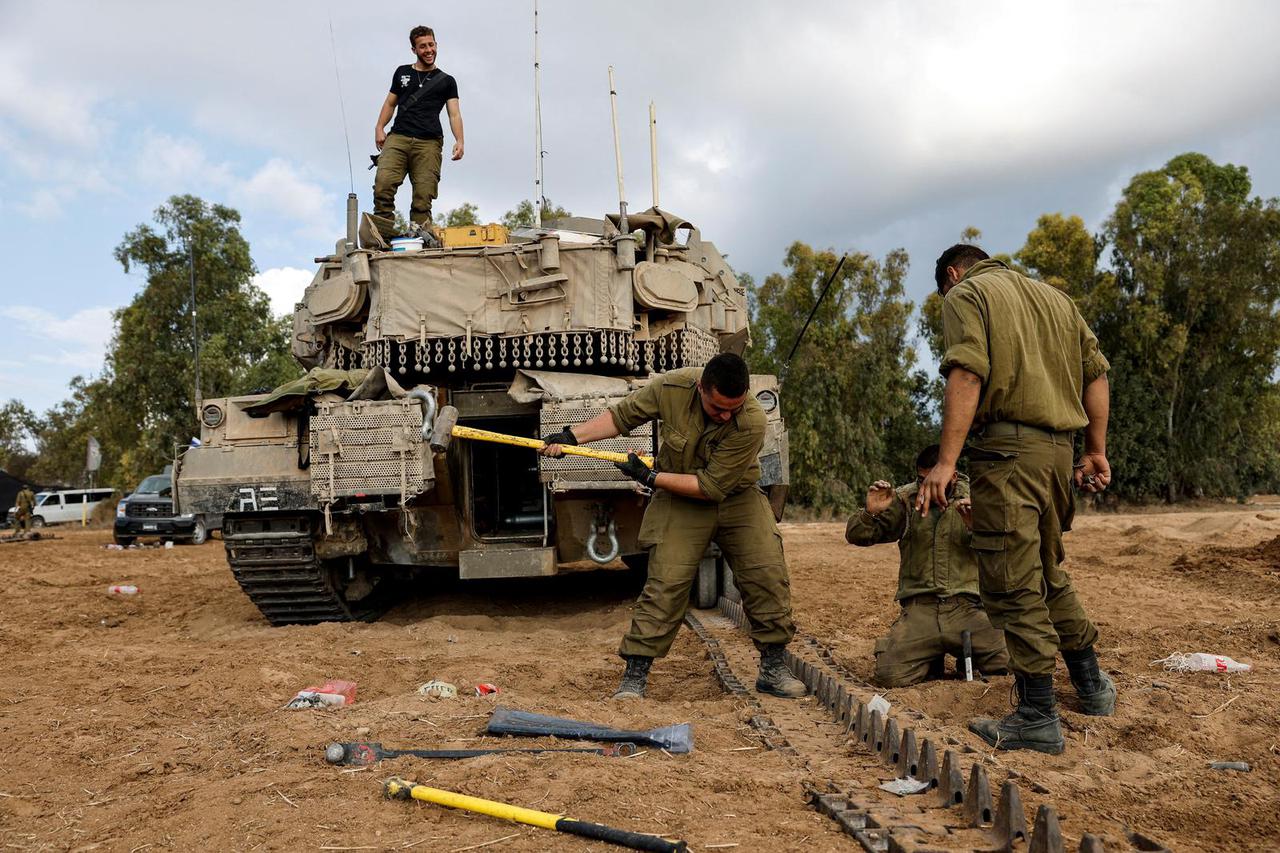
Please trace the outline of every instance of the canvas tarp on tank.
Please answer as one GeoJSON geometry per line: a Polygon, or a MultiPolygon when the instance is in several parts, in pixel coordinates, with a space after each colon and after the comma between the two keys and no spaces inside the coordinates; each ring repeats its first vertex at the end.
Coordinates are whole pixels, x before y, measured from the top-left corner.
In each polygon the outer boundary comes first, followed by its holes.
{"type": "Polygon", "coordinates": [[[406,396],[406,391],[396,381],[380,367],[369,369],[344,370],[325,368],[313,368],[303,376],[277,387],[264,399],[243,409],[251,417],[260,417],[275,412],[294,411],[302,408],[306,400],[326,393],[348,391],[345,399],[349,401],[364,400],[399,399],[406,396]]]}
{"type": "Polygon", "coordinates": [[[365,340],[492,335],[515,335],[546,331],[579,330],[631,330],[633,321],[631,272],[618,270],[613,249],[608,244],[575,244],[559,246],[559,265],[552,270],[541,267],[539,247],[536,243],[428,257],[417,255],[381,255],[372,261],[369,312],[365,340]]]}

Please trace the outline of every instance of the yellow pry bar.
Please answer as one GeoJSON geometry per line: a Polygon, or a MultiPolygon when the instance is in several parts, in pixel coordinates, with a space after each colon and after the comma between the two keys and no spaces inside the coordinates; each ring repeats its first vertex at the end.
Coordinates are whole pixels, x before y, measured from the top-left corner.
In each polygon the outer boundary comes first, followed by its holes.
{"type": "MultiPolygon", "coordinates": [[[[540,450],[547,446],[545,442],[538,439],[516,436],[459,425],[455,425],[452,430],[453,437],[503,444],[540,450]]],[[[559,445],[565,454],[602,460],[620,464],[628,461],[628,454],[567,445],[559,445]]],[[[652,468],[654,463],[652,456],[638,456],[647,467],[652,468]]]]}

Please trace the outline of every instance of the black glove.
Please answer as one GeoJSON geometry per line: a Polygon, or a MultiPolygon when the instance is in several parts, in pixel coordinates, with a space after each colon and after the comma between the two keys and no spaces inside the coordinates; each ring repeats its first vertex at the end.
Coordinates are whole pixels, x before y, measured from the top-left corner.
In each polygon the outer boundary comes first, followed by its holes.
{"type": "MultiPolygon", "coordinates": [[[[544,436],[541,440],[548,446],[558,444],[558,445],[577,446],[578,442],[569,426],[566,426],[559,432],[544,436]]],[[[557,455],[561,458],[564,454],[562,453],[557,455]]]]}
{"type": "Polygon", "coordinates": [[[651,489],[655,488],[657,472],[646,465],[635,452],[629,452],[627,463],[615,463],[616,467],[623,473],[630,478],[651,489]]]}

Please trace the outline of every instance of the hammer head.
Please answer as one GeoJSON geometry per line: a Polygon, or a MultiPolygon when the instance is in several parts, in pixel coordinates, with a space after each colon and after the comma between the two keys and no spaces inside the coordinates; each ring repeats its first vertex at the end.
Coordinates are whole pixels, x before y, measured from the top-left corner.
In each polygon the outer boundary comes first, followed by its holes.
{"type": "Polygon", "coordinates": [[[453,428],[457,423],[459,413],[455,406],[445,405],[440,410],[435,420],[431,437],[429,443],[432,450],[438,453],[446,452],[451,441],[453,428]]]}
{"type": "Polygon", "coordinates": [[[354,742],[338,743],[330,743],[325,752],[325,760],[329,763],[335,765],[364,766],[376,763],[382,756],[382,749],[381,744],[372,742],[354,742]]]}

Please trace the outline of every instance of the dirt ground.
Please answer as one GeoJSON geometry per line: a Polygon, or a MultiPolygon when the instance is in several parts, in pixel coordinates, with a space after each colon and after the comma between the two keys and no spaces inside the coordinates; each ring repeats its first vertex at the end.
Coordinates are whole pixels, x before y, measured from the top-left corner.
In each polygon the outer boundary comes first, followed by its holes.
{"type": "MultiPolygon", "coordinates": [[[[615,650],[638,585],[631,575],[602,573],[536,582],[423,584],[378,624],[270,628],[236,587],[218,541],[166,550],[104,551],[109,532],[52,529],[58,541],[0,545],[6,602],[0,621],[1,732],[9,746],[0,755],[0,835],[6,847],[26,850],[295,849],[507,851],[618,849],[436,806],[382,800],[381,780],[396,774],[422,783],[635,830],[685,838],[694,850],[853,850],[856,844],[802,802],[803,773],[779,754],[760,749],[741,704],[719,690],[697,637],[683,629],[671,656],[656,663],[647,700],[621,704],[607,701],[621,670],[615,650]],[[329,741],[377,740],[389,747],[528,746],[480,737],[486,715],[495,704],[641,728],[688,721],[694,725],[695,752],[679,757],[651,749],[629,759],[582,755],[505,755],[446,763],[404,758],[356,771],[326,766],[321,752],[329,741]],[[334,711],[284,711],[295,691],[329,677],[358,681],[356,704],[334,711]],[[415,689],[432,677],[459,685],[456,701],[425,699],[415,689]],[[123,600],[105,594],[112,583],[134,583],[142,592],[123,600]],[[501,686],[497,698],[468,695],[479,681],[501,686]]],[[[1280,498],[1186,513],[1082,515],[1068,540],[1069,568],[1101,633],[1100,657],[1119,685],[1120,705],[1114,718],[1083,718],[1064,700],[1068,747],[1062,756],[999,752],[988,757],[996,782],[1015,769],[1046,787],[1070,839],[1100,823],[1132,826],[1177,850],[1280,850],[1280,498]],[[1248,674],[1175,674],[1152,662],[1178,651],[1210,651],[1254,664],[1248,674]],[[1249,774],[1210,770],[1218,759],[1249,761],[1249,774]]],[[[892,622],[896,548],[855,549],[844,544],[842,524],[784,524],[798,622],[859,676],[870,677],[872,643],[892,622]]],[[[1009,678],[985,682],[942,681],[887,693],[897,708],[921,711],[930,729],[980,747],[963,725],[974,714],[1001,715],[1008,706],[1009,678]]],[[[836,779],[843,759],[837,752],[822,769],[836,779]]]]}

